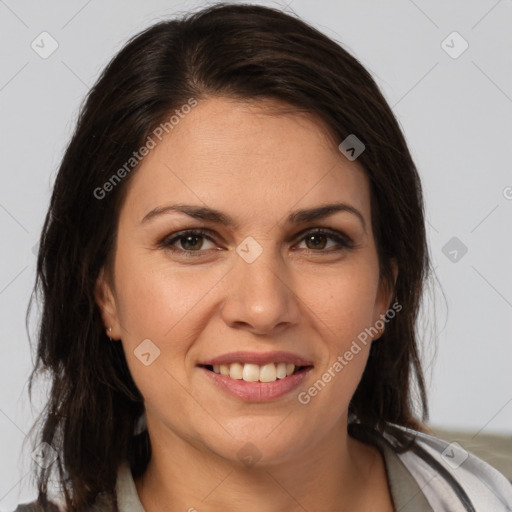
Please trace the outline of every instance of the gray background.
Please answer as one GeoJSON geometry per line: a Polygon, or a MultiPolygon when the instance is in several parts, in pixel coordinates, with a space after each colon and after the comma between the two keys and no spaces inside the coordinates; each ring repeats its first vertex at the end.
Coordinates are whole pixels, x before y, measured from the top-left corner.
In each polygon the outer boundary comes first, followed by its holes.
{"type": "MultiPolygon", "coordinates": [[[[293,0],[287,7],[341,43],[369,69],[386,96],[402,126],[423,180],[431,253],[438,280],[425,297],[421,326],[433,426],[467,429],[474,436],[495,432],[512,436],[512,222],[512,30],[512,0],[429,2],[424,0],[364,1],[317,1],[293,0]],[[466,40],[469,47],[459,56],[466,40]],[[455,30],[462,38],[450,35],[455,30]]],[[[2,348],[0,360],[0,510],[13,510],[16,504],[34,496],[29,470],[30,444],[22,452],[22,443],[40,407],[46,391],[43,385],[38,388],[32,409],[28,400],[26,382],[32,363],[25,324],[25,313],[34,278],[35,264],[34,250],[48,204],[54,177],[75,122],[79,104],[107,62],[131,36],[156,21],[199,6],[205,2],[147,1],[31,1],[0,0],[0,58],[1,157],[0,219],[1,254],[0,277],[0,327],[2,348]],[[45,60],[30,47],[33,41],[48,50],[51,42],[40,33],[46,31],[59,43],[56,51],[45,60]]],[[[266,5],[286,7],[286,2],[257,2],[266,5]]]]}

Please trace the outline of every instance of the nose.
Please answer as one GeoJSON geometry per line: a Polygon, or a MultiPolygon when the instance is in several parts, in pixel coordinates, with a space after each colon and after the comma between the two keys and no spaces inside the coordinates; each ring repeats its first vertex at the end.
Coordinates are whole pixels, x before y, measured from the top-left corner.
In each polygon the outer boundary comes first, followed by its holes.
{"type": "Polygon", "coordinates": [[[229,284],[221,311],[221,315],[228,326],[239,329],[245,329],[255,334],[274,334],[297,324],[300,317],[299,300],[293,290],[289,273],[283,260],[267,246],[255,261],[249,262],[238,256],[233,269],[228,274],[229,284]]]}

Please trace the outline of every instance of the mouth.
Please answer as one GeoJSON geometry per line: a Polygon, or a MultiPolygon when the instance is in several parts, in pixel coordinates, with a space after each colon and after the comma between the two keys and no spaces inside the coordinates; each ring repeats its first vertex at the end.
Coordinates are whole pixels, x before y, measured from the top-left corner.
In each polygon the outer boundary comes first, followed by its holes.
{"type": "Polygon", "coordinates": [[[221,364],[217,365],[205,364],[200,364],[199,366],[211,372],[227,377],[232,380],[241,380],[247,382],[251,382],[270,383],[290,377],[307,371],[313,367],[312,365],[297,365],[290,363],[281,362],[277,363],[269,363],[262,365],[247,363],[236,362],[229,364],[221,364]]]}
{"type": "Polygon", "coordinates": [[[200,364],[196,366],[204,376],[218,389],[224,394],[233,398],[249,403],[255,403],[270,402],[288,397],[306,382],[309,372],[313,369],[312,365],[297,366],[291,363],[267,363],[261,366],[253,363],[236,363],[216,365],[208,364],[200,364]]]}
{"type": "Polygon", "coordinates": [[[254,351],[237,351],[217,356],[215,358],[201,361],[196,366],[203,376],[218,389],[223,393],[246,402],[267,402],[283,398],[289,397],[292,392],[304,384],[308,377],[309,372],[314,368],[313,360],[299,354],[286,351],[258,352],[254,351]]]}

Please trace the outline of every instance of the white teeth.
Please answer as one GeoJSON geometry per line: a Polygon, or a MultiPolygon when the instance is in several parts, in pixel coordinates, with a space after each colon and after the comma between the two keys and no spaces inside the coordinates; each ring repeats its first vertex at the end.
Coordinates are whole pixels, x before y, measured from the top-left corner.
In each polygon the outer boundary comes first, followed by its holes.
{"type": "Polygon", "coordinates": [[[276,365],[272,363],[270,363],[263,366],[259,369],[259,380],[262,382],[272,382],[276,380],[277,376],[277,372],[276,365]]]}
{"type": "Polygon", "coordinates": [[[295,365],[290,363],[271,363],[261,366],[250,363],[243,364],[239,363],[233,363],[229,365],[225,364],[213,365],[213,371],[218,374],[224,375],[237,380],[243,380],[249,382],[273,382],[277,379],[282,379],[293,374],[295,370],[295,365]]]}
{"type": "Polygon", "coordinates": [[[286,363],[279,363],[277,366],[276,373],[276,377],[279,379],[285,378],[287,376],[286,363]]]}
{"type": "Polygon", "coordinates": [[[239,363],[232,363],[230,366],[229,376],[233,379],[239,380],[243,378],[243,366],[239,363]]]}
{"type": "Polygon", "coordinates": [[[243,380],[250,382],[255,382],[259,380],[260,369],[258,365],[254,364],[245,364],[243,368],[242,376],[243,380]]]}

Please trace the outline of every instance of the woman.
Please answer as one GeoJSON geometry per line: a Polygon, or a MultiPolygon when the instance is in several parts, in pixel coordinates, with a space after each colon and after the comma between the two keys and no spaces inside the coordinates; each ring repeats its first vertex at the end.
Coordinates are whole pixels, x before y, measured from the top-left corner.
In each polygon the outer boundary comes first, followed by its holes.
{"type": "Polygon", "coordinates": [[[416,319],[425,280],[430,272],[420,180],[395,117],[367,71],[339,45],[295,17],[265,7],[219,4],[179,20],[159,22],[131,40],[109,64],[89,94],[59,171],[41,238],[36,286],[43,306],[36,365],[29,384],[40,370],[49,370],[53,384],[39,434],[39,500],[16,510],[187,511],[263,510],[268,511],[404,511],[510,510],[512,489],[504,477],[481,460],[428,434],[425,386],[417,348],[416,319]],[[50,496],[47,483],[56,469],[64,497],[50,496]]]}

